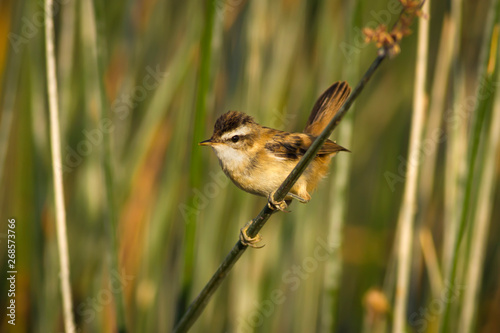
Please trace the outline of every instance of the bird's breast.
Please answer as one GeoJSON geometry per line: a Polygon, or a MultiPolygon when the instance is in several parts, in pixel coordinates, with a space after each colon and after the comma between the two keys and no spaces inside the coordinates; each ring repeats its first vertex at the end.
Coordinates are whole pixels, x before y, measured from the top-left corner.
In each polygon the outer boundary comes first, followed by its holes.
{"type": "Polygon", "coordinates": [[[237,150],[230,147],[214,147],[214,149],[224,173],[241,189],[247,192],[257,195],[266,196],[277,188],[291,170],[285,170],[283,161],[279,160],[272,156],[264,155],[254,152],[237,150]]]}

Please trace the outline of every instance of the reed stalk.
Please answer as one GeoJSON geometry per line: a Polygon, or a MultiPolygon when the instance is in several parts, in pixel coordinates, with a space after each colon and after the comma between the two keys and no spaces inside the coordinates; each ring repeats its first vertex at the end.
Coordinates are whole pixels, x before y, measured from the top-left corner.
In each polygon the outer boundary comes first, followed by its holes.
{"type": "MultiPolygon", "coordinates": [[[[484,152],[481,163],[482,168],[478,182],[478,186],[479,190],[475,204],[476,208],[474,215],[474,223],[471,234],[471,247],[469,255],[464,285],[467,286],[464,291],[463,305],[460,317],[459,333],[474,332],[474,318],[479,306],[478,299],[484,267],[484,263],[488,234],[488,230],[492,221],[492,211],[494,200],[495,185],[498,180],[498,176],[495,170],[495,166],[498,170],[498,153],[500,146],[500,94],[497,90],[493,107],[493,115],[489,124],[488,134],[486,139],[484,152]]],[[[496,24],[492,40],[492,50],[498,51],[497,46],[500,26],[496,24]]],[[[498,66],[498,53],[497,60],[493,66],[498,66]]],[[[497,73],[497,82],[500,82],[500,78],[497,73]]]]}
{"type": "MultiPolygon", "coordinates": [[[[458,264],[461,257],[459,253],[470,219],[470,211],[472,207],[472,198],[474,190],[477,159],[481,137],[485,123],[486,116],[491,110],[492,101],[494,96],[493,92],[495,88],[493,80],[496,76],[496,72],[499,68],[495,64],[498,45],[498,41],[492,39],[494,26],[499,23],[500,13],[500,2],[497,0],[490,1],[490,8],[488,17],[486,21],[484,39],[482,45],[479,78],[482,82],[478,85],[476,97],[476,102],[473,114],[472,125],[469,138],[465,187],[460,207],[460,216],[459,223],[457,227],[457,235],[453,244],[453,248],[451,260],[451,266],[446,281],[455,289],[458,285],[458,264]],[[491,68],[488,64],[494,64],[491,68]]],[[[451,302],[446,302],[440,328],[440,332],[444,333],[450,331],[451,319],[451,310],[452,306],[451,302]]]]}
{"type": "MultiPolygon", "coordinates": [[[[411,270],[412,249],[413,245],[413,224],[416,212],[417,201],[416,199],[419,170],[418,165],[413,162],[408,166],[403,199],[398,222],[399,235],[398,254],[398,266],[395,298],[394,313],[393,332],[404,332],[406,324],[406,316],[411,270]]],[[[426,98],[425,87],[426,79],[429,37],[429,19],[419,20],[418,43],[414,92],[412,123],[407,161],[419,161],[421,152],[420,148],[423,132],[426,107],[426,98]]],[[[428,12],[430,4],[430,0],[426,0],[422,8],[424,12],[428,12]]]]}
{"type": "Polygon", "coordinates": [[[75,332],[75,326],[73,312],[73,304],[71,291],[70,274],[70,261],[68,247],[66,221],[66,212],[64,200],[64,189],[62,172],[61,144],[59,118],[58,94],[55,53],[53,14],[52,10],[53,6],[53,0],[46,0],[44,4],[45,20],[46,65],[50,129],[50,137],[52,161],[52,171],[55,201],[57,239],[60,270],[60,285],[62,297],[64,325],[66,333],[71,333],[75,332]]]}
{"type": "MultiPolygon", "coordinates": [[[[197,87],[195,112],[193,118],[193,127],[191,147],[191,154],[189,162],[189,184],[192,189],[200,188],[202,178],[202,157],[198,145],[203,139],[205,125],[207,102],[211,82],[210,78],[212,54],[212,42],[214,31],[215,19],[217,3],[216,0],[207,0],[205,3],[205,20],[203,32],[200,43],[201,51],[198,87],[197,87]]],[[[190,214],[186,222],[185,227],[184,242],[183,246],[184,250],[184,263],[182,278],[182,287],[177,303],[179,315],[184,311],[191,293],[195,268],[196,233],[197,233],[197,214],[190,214]]],[[[192,195],[187,201],[194,202],[195,198],[192,195]]]]}
{"type": "MultiPolygon", "coordinates": [[[[343,231],[346,220],[348,204],[349,184],[352,166],[351,156],[350,155],[334,161],[335,172],[333,174],[333,184],[330,190],[330,196],[333,202],[329,210],[328,241],[329,244],[334,244],[336,248],[331,255],[325,266],[324,283],[323,289],[324,289],[321,313],[321,324],[320,328],[322,332],[334,332],[337,322],[340,289],[342,278],[342,253],[343,231]]],[[[352,32],[356,27],[361,25],[361,12],[359,6],[359,1],[352,1],[349,5],[349,27],[346,31],[346,40],[350,40],[354,37],[352,32]]],[[[353,118],[351,113],[345,119],[341,128],[340,126],[338,135],[339,141],[346,147],[351,147],[353,140],[353,118]]],[[[350,66],[342,71],[348,82],[355,80],[359,75],[360,54],[354,53],[350,59],[350,66]]],[[[351,111],[356,112],[354,104],[351,111]]]]}
{"type": "MultiPolygon", "coordinates": [[[[119,261],[119,250],[120,246],[117,235],[118,231],[118,216],[115,195],[114,167],[112,162],[113,156],[113,150],[111,147],[111,131],[103,131],[103,148],[101,151],[101,161],[104,178],[104,189],[107,205],[106,204],[107,227],[109,242],[109,246],[111,251],[110,258],[110,272],[121,272],[119,261]]],[[[95,61],[97,77],[97,83],[99,98],[100,122],[103,123],[113,119],[108,101],[104,84],[105,78],[104,65],[106,61],[106,48],[103,40],[105,35],[104,30],[104,16],[101,2],[97,1],[87,0],[92,12],[93,33],[92,54],[95,61]]],[[[127,332],[125,316],[125,304],[122,285],[120,283],[114,293],[115,297],[116,324],[118,333],[127,332]]]]}

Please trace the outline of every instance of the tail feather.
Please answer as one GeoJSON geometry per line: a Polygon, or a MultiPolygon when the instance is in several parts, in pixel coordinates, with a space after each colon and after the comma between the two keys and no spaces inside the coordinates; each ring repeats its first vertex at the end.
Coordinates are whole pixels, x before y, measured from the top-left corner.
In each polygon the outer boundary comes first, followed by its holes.
{"type": "Polygon", "coordinates": [[[305,128],[303,132],[315,136],[319,136],[319,135],[333,118],[350,94],[351,90],[347,82],[343,81],[344,82],[336,82],[325,91],[317,100],[312,110],[305,128]]]}

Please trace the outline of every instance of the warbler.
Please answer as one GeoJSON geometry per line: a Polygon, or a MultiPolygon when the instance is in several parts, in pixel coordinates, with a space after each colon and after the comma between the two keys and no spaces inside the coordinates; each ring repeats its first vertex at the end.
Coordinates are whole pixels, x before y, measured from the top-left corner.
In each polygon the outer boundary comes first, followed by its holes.
{"type": "MultiPolygon", "coordinates": [[[[317,153],[312,161],[285,197],[281,202],[275,202],[274,193],[290,173],[307,150],[335,115],[350,94],[351,89],[346,82],[336,82],[325,91],[317,100],[311,112],[306,125],[302,133],[291,133],[263,126],[259,124],[250,116],[244,113],[235,111],[226,112],[216,120],[212,137],[198,144],[205,146],[210,146],[214,151],[224,172],[236,186],[245,191],[257,195],[267,197],[269,201],[269,207],[273,209],[285,210],[289,202],[294,199],[306,204],[311,198],[310,193],[315,189],[319,181],[326,175],[331,158],[338,152],[349,150],[328,139],[317,153]]],[[[260,236],[251,238],[246,235],[247,224],[240,234],[240,238],[244,244],[252,246],[260,240],[260,236]]]]}

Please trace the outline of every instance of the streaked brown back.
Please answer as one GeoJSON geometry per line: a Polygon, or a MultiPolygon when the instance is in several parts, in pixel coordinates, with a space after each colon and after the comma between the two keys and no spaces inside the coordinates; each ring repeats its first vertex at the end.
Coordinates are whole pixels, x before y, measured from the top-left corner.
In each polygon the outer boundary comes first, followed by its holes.
{"type": "Polygon", "coordinates": [[[350,94],[351,90],[347,82],[343,81],[341,82],[336,82],[325,91],[317,100],[312,110],[304,131],[304,133],[310,134],[317,137],[324,129],[335,115],[350,94]]]}

